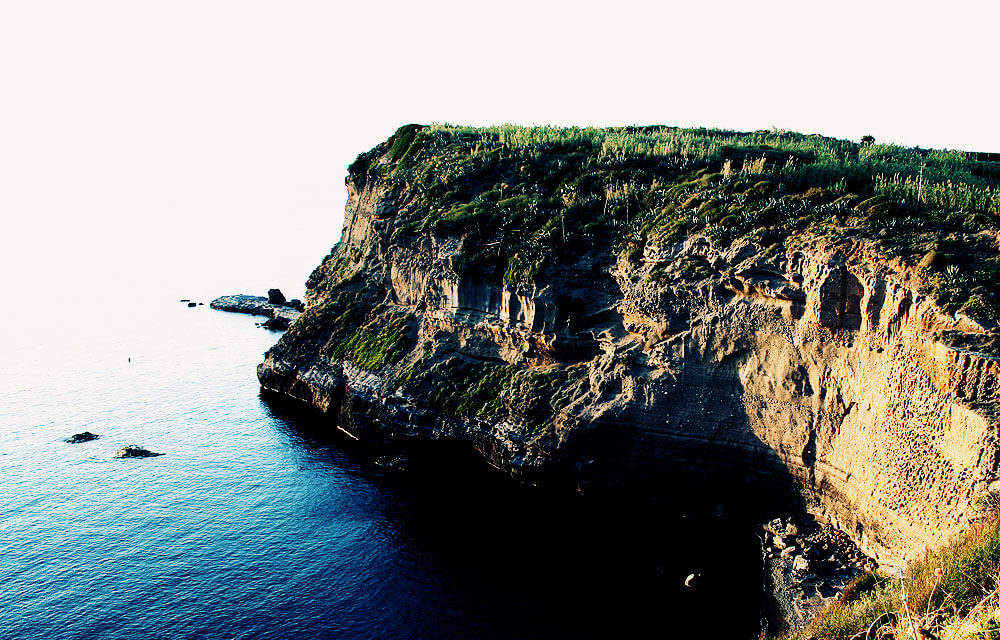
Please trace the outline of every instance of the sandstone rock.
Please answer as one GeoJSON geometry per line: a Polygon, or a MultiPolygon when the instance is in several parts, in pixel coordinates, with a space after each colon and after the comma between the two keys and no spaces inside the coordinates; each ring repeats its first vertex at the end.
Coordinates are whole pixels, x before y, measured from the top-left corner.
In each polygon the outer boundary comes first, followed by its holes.
{"type": "Polygon", "coordinates": [[[810,564],[808,560],[803,556],[796,556],[793,562],[793,570],[800,573],[807,573],[810,568],[810,564]]]}

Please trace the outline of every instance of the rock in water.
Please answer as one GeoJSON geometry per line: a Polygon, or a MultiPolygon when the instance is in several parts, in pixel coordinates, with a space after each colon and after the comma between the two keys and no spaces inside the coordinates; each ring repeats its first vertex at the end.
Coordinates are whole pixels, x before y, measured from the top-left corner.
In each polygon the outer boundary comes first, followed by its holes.
{"type": "Polygon", "coordinates": [[[280,316],[275,316],[263,322],[260,326],[270,329],[284,331],[290,326],[291,322],[288,317],[280,316]]]}
{"type": "Polygon", "coordinates": [[[72,444],[76,444],[90,441],[98,439],[100,436],[89,431],[85,431],[73,435],[65,439],[65,442],[72,444]]]}
{"type": "Polygon", "coordinates": [[[282,292],[278,289],[274,288],[268,290],[268,303],[278,305],[283,305],[286,303],[286,299],[282,292]]]}
{"type": "Polygon", "coordinates": [[[198,306],[197,305],[197,303],[193,302],[189,302],[187,305],[189,308],[198,306]]]}
{"type": "Polygon", "coordinates": [[[114,457],[119,458],[136,458],[153,457],[163,455],[163,453],[153,452],[137,445],[128,445],[117,450],[114,457]]]}
{"type": "Polygon", "coordinates": [[[267,316],[276,322],[267,321],[258,325],[273,329],[283,330],[287,328],[302,312],[286,304],[272,304],[264,296],[239,295],[222,296],[211,301],[211,308],[225,311],[267,316]]]}
{"type": "Polygon", "coordinates": [[[374,463],[386,471],[403,472],[410,470],[410,461],[405,455],[396,455],[394,456],[385,456],[378,458],[374,463]]]}

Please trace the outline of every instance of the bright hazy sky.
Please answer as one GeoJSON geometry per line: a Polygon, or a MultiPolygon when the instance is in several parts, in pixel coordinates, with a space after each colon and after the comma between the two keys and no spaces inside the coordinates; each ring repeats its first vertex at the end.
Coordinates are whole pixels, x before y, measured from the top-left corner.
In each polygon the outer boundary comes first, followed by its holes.
{"type": "Polygon", "coordinates": [[[46,299],[79,289],[114,306],[116,297],[146,294],[208,297],[237,291],[262,292],[270,285],[301,295],[303,280],[339,237],[345,197],[343,178],[350,160],[408,122],[699,125],[744,130],[775,127],[856,139],[866,134],[909,145],[999,152],[997,27],[1000,9],[994,2],[655,2],[352,2],[221,0],[77,0],[71,1],[23,0],[0,7],[0,207],[3,217],[4,298],[46,299]]]}

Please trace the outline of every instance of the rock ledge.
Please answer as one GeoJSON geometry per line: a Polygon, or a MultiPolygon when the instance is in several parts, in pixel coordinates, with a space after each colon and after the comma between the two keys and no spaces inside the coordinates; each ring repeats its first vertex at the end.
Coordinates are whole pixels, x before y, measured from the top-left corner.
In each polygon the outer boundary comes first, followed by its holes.
{"type": "Polygon", "coordinates": [[[302,309],[291,305],[296,302],[300,308],[301,304],[296,299],[286,304],[272,304],[267,297],[241,294],[222,296],[209,303],[211,308],[224,311],[266,316],[269,320],[261,324],[266,328],[284,330],[301,315],[302,309]]]}

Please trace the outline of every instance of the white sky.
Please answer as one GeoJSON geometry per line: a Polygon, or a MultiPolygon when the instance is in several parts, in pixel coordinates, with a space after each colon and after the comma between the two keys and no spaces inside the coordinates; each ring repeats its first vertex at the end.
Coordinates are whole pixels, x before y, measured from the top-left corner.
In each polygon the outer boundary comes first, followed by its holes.
{"type": "Polygon", "coordinates": [[[4,1],[0,15],[0,199],[4,299],[48,299],[80,288],[113,306],[116,295],[202,295],[281,288],[300,295],[303,280],[337,239],[342,221],[346,165],[407,122],[701,125],[746,130],[775,127],[856,139],[866,134],[909,145],[999,151],[997,29],[1000,7],[992,2],[658,2],[365,2],[181,0],[4,1]]]}

